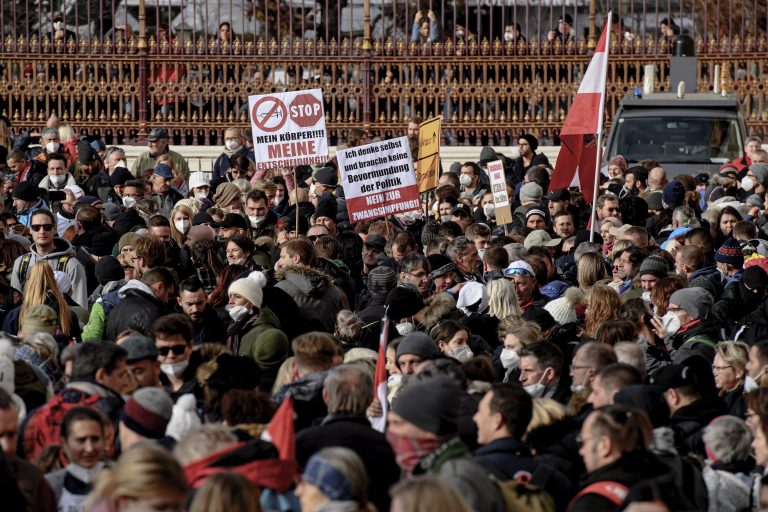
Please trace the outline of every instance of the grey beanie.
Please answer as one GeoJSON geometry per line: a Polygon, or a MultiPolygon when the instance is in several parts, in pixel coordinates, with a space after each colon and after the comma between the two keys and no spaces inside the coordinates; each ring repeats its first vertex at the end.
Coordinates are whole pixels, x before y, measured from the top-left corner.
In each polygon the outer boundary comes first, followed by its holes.
{"type": "Polygon", "coordinates": [[[669,303],[677,306],[685,311],[694,319],[704,319],[708,314],[713,304],[713,298],[711,294],[703,288],[697,287],[693,287],[675,291],[669,299],[669,303]]]}
{"type": "Polygon", "coordinates": [[[398,345],[396,353],[397,359],[402,355],[408,354],[418,356],[424,359],[433,359],[441,354],[434,340],[428,334],[421,332],[414,332],[405,336],[398,345]]]}
{"type": "Polygon", "coordinates": [[[368,277],[368,289],[372,294],[381,295],[386,295],[397,285],[397,275],[391,267],[385,266],[378,266],[371,270],[368,277]]]}
{"type": "Polygon", "coordinates": [[[750,165],[749,169],[754,176],[760,184],[764,186],[768,186],[768,163],[757,162],[750,165]]]}
{"type": "Polygon", "coordinates": [[[520,202],[531,201],[540,201],[543,195],[543,190],[540,185],[534,182],[528,182],[521,187],[520,192],[520,202]]]}
{"type": "Polygon", "coordinates": [[[638,277],[642,277],[644,275],[652,275],[661,278],[666,277],[669,273],[669,267],[666,260],[662,257],[657,255],[651,255],[644,260],[641,265],[638,273],[638,277]]]}
{"type": "Polygon", "coordinates": [[[153,387],[146,387],[135,391],[126,402],[120,417],[122,423],[131,430],[146,438],[158,439],[163,437],[172,415],[173,407],[173,401],[164,389],[153,387]]]}
{"type": "Polygon", "coordinates": [[[426,431],[439,436],[458,433],[458,425],[457,402],[462,394],[461,388],[455,380],[447,378],[437,378],[423,381],[410,383],[402,388],[393,404],[392,411],[407,421],[426,431]]]}

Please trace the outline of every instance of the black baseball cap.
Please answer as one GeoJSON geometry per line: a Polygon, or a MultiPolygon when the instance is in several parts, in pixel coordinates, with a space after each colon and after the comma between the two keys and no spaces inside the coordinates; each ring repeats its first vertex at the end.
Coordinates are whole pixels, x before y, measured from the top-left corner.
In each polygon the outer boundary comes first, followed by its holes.
{"type": "Polygon", "coordinates": [[[227,213],[220,223],[215,222],[210,225],[215,228],[233,228],[231,227],[240,228],[245,230],[249,229],[247,223],[244,217],[236,213],[227,213]]]}
{"type": "Polygon", "coordinates": [[[570,193],[566,188],[561,188],[553,191],[543,197],[543,199],[550,201],[564,201],[572,199],[570,193]]]}

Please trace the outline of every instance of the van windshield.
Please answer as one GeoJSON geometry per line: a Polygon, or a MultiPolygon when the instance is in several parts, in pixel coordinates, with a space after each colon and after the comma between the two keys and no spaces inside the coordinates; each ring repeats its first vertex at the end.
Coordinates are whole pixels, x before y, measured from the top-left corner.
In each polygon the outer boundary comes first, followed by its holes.
{"type": "Polygon", "coordinates": [[[709,163],[724,163],[742,156],[744,141],[741,140],[737,119],[720,117],[678,116],[673,117],[661,116],[630,116],[619,119],[616,134],[608,151],[608,158],[618,155],[623,155],[629,163],[649,159],[661,162],[698,164],[709,163]]]}

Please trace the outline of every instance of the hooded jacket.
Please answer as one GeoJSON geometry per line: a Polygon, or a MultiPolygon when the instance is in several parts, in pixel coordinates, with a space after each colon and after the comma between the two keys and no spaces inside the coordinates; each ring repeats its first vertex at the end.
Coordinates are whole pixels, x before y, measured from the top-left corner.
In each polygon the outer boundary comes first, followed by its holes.
{"type": "Polygon", "coordinates": [[[262,371],[262,381],[267,380],[266,385],[270,387],[277,375],[278,370],[289,354],[289,341],[285,333],[280,330],[280,322],[273,312],[268,308],[261,308],[257,314],[250,317],[244,322],[237,322],[230,327],[230,348],[239,355],[252,358],[258,365],[262,371]]]}
{"type": "Polygon", "coordinates": [[[734,341],[741,341],[751,346],[768,338],[768,301],[765,301],[761,306],[742,319],[741,324],[733,334],[734,341]]]}
{"type": "Polygon", "coordinates": [[[742,319],[759,308],[762,302],[762,298],[758,295],[747,290],[742,281],[739,281],[730,286],[726,287],[719,301],[715,303],[710,314],[715,319],[723,326],[724,332],[727,339],[740,329],[742,319]]]}
{"type": "Polygon", "coordinates": [[[142,333],[148,334],[155,320],[166,313],[166,306],[157,299],[149,286],[138,280],[133,279],[119,290],[120,301],[109,314],[107,318],[105,333],[105,339],[114,340],[120,332],[130,329],[136,330],[142,333]]]}
{"type": "Polygon", "coordinates": [[[348,304],[342,293],[332,282],[330,276],[316,269],[301,265],[288,265],[277,272],[276,276],[278,281],[275,287],[283,290],[293,299],[299,308],[301,317],[307,329],[333,332],[335,325],[336,315],[343,309],[348,308],[348,304]]]}
{"type": "Polygon", "coordinates": [[[677,410],[670,418],[671,425],[678,435],[681,453],[693,452],[704,455],[703,430],[713,419],[727,413],[722,401],[718,398],[699,398],[699,399],[677,410]]]}
{"type": "Polygon", "coordinates": [[[32,244],[30,250],[31,255],[25,276],[20,276],[20,269],[24,255],[17,258],[14,263],[11,278],[11,287],[22,292],[30,271],[31,267],[39,261],[44,261],[55,271],[59,265],[60,259],[64,257],[68,258],[63,270],[68,276],[72,283],[72,297],[78,305],[88,309],[87,277],[83,267],[76,257],[76,251],[70,243],[60,238],[53,238],[54,248],[50,254],[44,256],[37,253],[37,244],[32,244]]]}

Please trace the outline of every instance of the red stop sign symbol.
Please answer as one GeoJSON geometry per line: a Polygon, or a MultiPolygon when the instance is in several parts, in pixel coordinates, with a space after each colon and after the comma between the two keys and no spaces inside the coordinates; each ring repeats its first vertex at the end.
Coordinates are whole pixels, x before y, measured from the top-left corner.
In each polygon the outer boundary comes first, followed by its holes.
{"type": "Polygon", "coordinates": [[[305,93],[297,95],[290,104],[289,109],[290,119],[298,126],[304,128],[310,127],[316,125],[323,115],[323,107],[321,101],[311,94],[305,93]]]}

